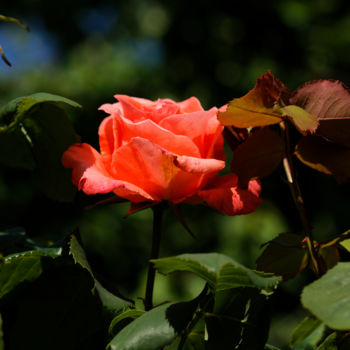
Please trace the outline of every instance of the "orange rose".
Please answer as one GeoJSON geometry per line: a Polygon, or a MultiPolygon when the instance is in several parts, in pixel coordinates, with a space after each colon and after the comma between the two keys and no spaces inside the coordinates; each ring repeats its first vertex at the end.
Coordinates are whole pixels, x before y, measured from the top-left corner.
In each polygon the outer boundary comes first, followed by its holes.
{"type": "Polygon", "coordinates": [[[159,99],[155,101],[121,95],[115,95],[120,103],[104,104],[99,108],[110,115],[103,120],[99,128],[100,153],[86,143],[73,144],[63,155],[62,160],[64,167],[73,169],[72,182],[87,194],[92,194],[113,192],[118,196],[129,200],[133,203],[170,201],[176,204],[181,202],[194,203],[204,202],[228,215],[245,214],[255,210],[262,200],[259,198],[260,186],[257,181],[251,181],[247,189],[239,189],[237,175],[231,174],[217,177],[217,173],[225,167],[222,132],[223,128],[216,118],[217,108],[205,111],[196,97],[177,103],[169,99],[159,99]]]}

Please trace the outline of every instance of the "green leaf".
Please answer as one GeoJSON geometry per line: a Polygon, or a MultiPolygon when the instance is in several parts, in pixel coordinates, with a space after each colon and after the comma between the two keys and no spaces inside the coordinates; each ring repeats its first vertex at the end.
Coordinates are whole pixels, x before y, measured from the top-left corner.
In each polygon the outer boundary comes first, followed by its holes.
{"type": "Polygon", "coordinates": [[[347,239],[340,242],[341,247],[342,245],[349,253],[350,251],[350,239],[347,239]]]}
{"type": "Polygon", "coordinates": [[[324,324],[320,320],[313,318],[307,317],[296,327],[291,336],[290,345],[292,348],[292,350],[313,350],[322,339],[326,328],[324,324]]]}
{"type": "Polygon", "coordinates": [[[71,175],[69,169],[64,169],[61,163],[61,156],[68,147],[79,140],[67,116],[67,107],[81,107],[75,102],[59,96],[43,93],[39,93],[30,96],[17,98],[6,105],[0,110],[0,123],[4,126],[0,127],[0,145],[3,150],[0,155],[0,162],[5,165],[31,170],[35,170],[35,177],[38,184],[46,195],[56,200],[69,202],[73,200],[76,190],[71,181],[71,175]]]}
{"type": "Polygon", "coordinates": [[[338,346],[337,345],[337,334],[336,332],[332,332],[324,341],[323,343],[318,346],[316,350],[339,350],[338,346]]]}
{"type": "Polygon", "coordinates": [[[273,172],[280,162],[281,162],[284,151],[284,145],[282,140],[278,133],[266,127],[255,132],[247,138],[247,140],[234,149],[231,167],[232,171],[238,175],[240,183],[248,184],[249,180],[266,176],[273,172]]]}
{"type": "Polygon", "coordinates": [[[241,350],[245,349],[254,350],[259,350],[263,348],[266,342],[268,335],[270,319],[269,315],[270,311],[266,296],[261,294],[259,290],[250,288],[234,288],[236,289],[227,290],[216,293],[213,311],[210,313],[205,313],[208,336],[208,348],[233,349],[241,350]]]}
{"type": "Polygon", "coordinates": [[[211,253],[203,254],[184,254],[173,257],[152,260],[156,268],[160,273],[167,274],[176,271],[185,271],[192,272],[206,281],[212,289],[221,290],[240,287],[249,287],[260,288],[270,293],[277,286],[281,279],[280,277],[273,276],[270,274],[266,274],[248,269],[226,256],[218,253],[211,253]]]}
{"type": "Polygon", "coordinates": [[[338,264],[319,279],[304,288],[301,296],[301,300],[304,307],[310,310],[312,313],[329,327],[336,330],[350,330],[350,298],[350,262],[342,262],[338,264]]]}
{"type": "Polygon", "coordinates": [[[67,202],[73,200],[76,190],[71,181],[71,172],[63,167],[61,163],[61,158],[64,151],[73,143],[78,141],[76,134],[66,114],[61,108],[48,104],[41,104],[39,108],[27,118],[23,120],[23,125],[31,140],[32,144],[32,151],[36,160],[36,168],[34,174],[39,185],[45,194],[49,197],[58,200],[67,202]]]}
{"type": "Polygon", "coordinates": [[[96,290],[105,310],[110,313],[114,315],[118,314],[123,311],[132,306],[132,304],[120,298],[113,294],[103,287],[99,281],[95,278],[92,270],[89,264],[84,251],[75,235],[73,234],[69,243],[70,247],[70,251],[76,264],[78,264],[82,267],[88,271],[93,279],[94,283],[92,291],[94,292],[96,290]]]}
{"type": "Polygon", "coordinates": [[[264,350],[281,350],[281,349],[269,344],[266,344],[264,350]]]}
{"type": "Polygon", "coordinates": [[[34,170],[36,165],[35,159],[33,154],[32,149],[26,137],[26,133],[21,123],[16,125],[10,125],[9,127],[1,128],[0,126],[0,149],[2,150],[0,153],[0,164],[2,164],[11,167],[24,169],[29,170],[34,170]]]}
{"type": "Polygon", "coordinates": [[[304,269],[308,263],[308,254],[305,246],[302,242],[303,238],[299,235],[290,233],[283,233],[267,243],[265,249],[261,255],[257,260],[257,269],[266,272],[274,273],[276,275],[280,275],[286,280],[294,277],[304,269]]]}
{"type": "Polygon", "coordinates": [[[111,321],[108,332],[110,335],[114,336],[123,328],[128,324],[145,313],[145,311],[143,310],[133,309],[129,309],[118,315],[111,321]]]}
{"type": "Polygon", "coordinates": [[[36,279],[41,275],[43,271],[41,257],[49,257],[54,258],[61,255],[61,248],[47,248],[46,251],[39,251],[35,250],[22,252],[6,256],[0,266],[0,298],[12,291],[16,286],[26,281],[30,282],[36,279]]]}
{"type": "Polygon", "coordinates": [[[199,318],[195,325],[186,336],[186,339],[183,346],[180,350],[205,350],[205,327],[206,327],[204,318],[199,318]]]}
{"type": "Polygon", "coordinates": [[[305,134],[306,132],[315,133],[316,130],[319,124],[316,116],[311,114],[302,108],[298,106],[294,105],[290,105],[286,106],[277,108],[282,114],[283,116],[287,116],[293,123],[302,134],[305,134]]]}
{"type": "Polygon", "coordinates": [[[176,337],[185,329],[192,318],[195,310],[193,302],[187,302],[183,303],[177,303],[161,305],[145,313],[129,324],[118,333],[107,346],[107,349],[112,350],[116,350],[120,349],[127,350],[156,350],[161,349],[175,340],[176,337]]]}
{"type": "Polygon", "coordinates": [[[233,264],[231,263],[227,263],[221,267],[217,280],[217,284],[216,289],[217,291],[234,288],[241,287],[251,287],[258,288],[267,292],[272,292],[277,286],[281,282],[281,278],[273,275],[269,273],[265,273],[248,269],[240,265],[233,264]]]}
{"type": "Polygon", "coordinates": [[[0,109],[0,121],[7,121],[7,125],[8,124],[17,118],[17,119],[36,104],[46,103],[47,102],[55,104],[60,107],[64,109],[66,105],[76,108],[81,108],[81,105],[67,98],[49,93],[45,93],[41,92],[26,96],[19,97],[9,102],[0,109]],[[19,113],[17,115],[17,109],[19,109],[19,113]]]}

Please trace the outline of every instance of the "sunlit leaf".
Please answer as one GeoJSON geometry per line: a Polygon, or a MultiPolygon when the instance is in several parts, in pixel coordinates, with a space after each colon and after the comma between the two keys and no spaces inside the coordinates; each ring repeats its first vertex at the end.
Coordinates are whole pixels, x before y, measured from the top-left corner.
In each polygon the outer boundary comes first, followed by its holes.
{"type": "Polygon", "coordinates": [[[290,346],[293,350],[308,350],[315,349],[318,343],[322,340],[324,333],[326,329],[325,325],[319,320],[314,318],[306,317],[295,329],[291,335],[290,346]]]}
{"type": "Polygon", "coordinates": [[[118,333],[107,346],[107,349],[112,350],[116,350],[120,349],[127,350],[158,350],[171,343],[186,327],[191,320],[198,304],[191,301],[181,303],[165,304],[157,307],[145,313],[129,324],[118,333]]]}
{"type": "Polygon", "coordinates": [[[290,233],[281,233],[278,237],[267,243],[265,249],[261,255],[257,260],[257,269],[263,271],[273,273],[277,275],[283,276],[284,280],[286,280],[294,277],[304,269],[305,269],[308,263],[308,253],[305,246],[302,242],[303,238],[299,235],[290,233]]]}
{"type": "Polygon", "coordinates": [[[110,335],[115,336],[118,331],[125,327],[128,324],[145,313],[145,311],[143,310],[133,309],[129,309],[118,315],[111,321],[108,332],[110,335]]]}
{"type": "Polygon", "coordinates": [[[244,184],[248,184],[249,180],[263,177],[270,174],[278,165],[281,162],[284,151],[284,145],[282,140],[278,133],[268,128],[262,128],[247,138],[247,140],[235,148],[231,165],[232,171],[238,175],[240,183],[244,184]]]}
{"type": "Polygon", "coordinates": [[[287,101],[290,94],[288,88],[268,71],[267,73],[259,77],[255,86],[249,93],[242,97],[232,100],[228,105],[226,111],[222,112],[218,112],[218,118],[221,123],[226,126],[233,126],[239,128],[244,128],[270,125],[278,123],[282,120],[282,116],[277,112],[274,109],[275,104],[282,100],[283,102],[287,101]]]}
{"type": "Polygon", "coordinates": [[[323,138],[315,136],[306,136],[302,137],[296,148],[296,155],[298,159],[308,166],[314,169],[327,174],[331,174],[336,178],[338,182],[345,182],[350,176],[350,149],[325,140],[323,138]]]}
{"type": "Polygon", "coordinates": [[[319,125],[317,117],[311,114],[304,109],[298,106],[294,105],[288,105],[277,109],[281,111],[282,115],[288,117],[302,134],[306,134],[306,132],[314,133],[319,125]]]}
{"type": "Polygon", "coordinates": [[[350,324],[350,263],[340,262],[319,279],[304,288],[301,298],[303,306],[311,311],[312,313],[329,327],[336,330],[350,330],[350,324]]]}
{"type": "Polygon", "coordinates": [[[349,253],[350,251],[350,239],[347,239],[341,242],[340,243],[341,246],[345,248],[349,253]]]}
{"type": "Polygon", "coordinates": [[[280,278],[272,275],[248,269],[230,258],[224,255],[216,253],[208,253],[206,254],[183,254],[178,256],[153,260],[156,269],[161,273],[166,274],[177,271],[186,271],[194,273],[205,280],[211,287],[217,291],[233,288],[244,287],[260,288],[270,293],[280,282],[280,278]]]}

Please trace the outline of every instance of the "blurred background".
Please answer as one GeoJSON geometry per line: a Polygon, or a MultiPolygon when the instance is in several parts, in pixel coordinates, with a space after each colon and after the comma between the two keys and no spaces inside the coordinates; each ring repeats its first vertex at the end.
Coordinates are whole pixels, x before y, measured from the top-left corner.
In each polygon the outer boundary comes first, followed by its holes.
{"type": "MultiPolygon", "coordinates": [[[[42,91],[64,96],[79,102],[84,108],[73,116],[74,125],[82,140],[98,147],[97,129],[105,114],[97,109],[101,104],[114,101],[113,95],[118,93],[152,99],[169,97],[179,101],[197,95],[205,108],[223,105],[233,98],[242,96],[254,86],[257,77],[269,69],[292,90],[305,81],[332,78],[350,84],[350,8],[348,0],[301,0],[232,2],[199,0],[187,1],[128,0],[114,1],[62,1],[16,0],[2,3],[1,14],[18,18],[31,27],[29,33],[14,23],[0,22],[0,44],[13,67],[0,62],[0,106],[16,97],[42,91]]],[[[87,197],[79,192],[74,203],[59,203],[44,197],[33,183],[29,172],[0,168],[0,227],[23,226],[30,236],[45,241],[55,241],[78,226],[91,264],[101,280],[112,291],[117,290],[127,296],[142,297],[145,280],[146,263],[150,248],[152,215],[150,209],[123,219],[129,207],[125,204],[83,209],[88,205],[105,197],[99,196],[87,197]]],[[[263,205],[252,215],[229,218],[201,206],[182,206],[184,217],[203,245],[198,245],[169,211],[165,218],[161,257],[188,252],[219,251],[252,268],[261,251],[260,245],[282,232],[300,232],[301,225],[288,191],[282,169],[278,169],[275,173],[263,180],[263,205]]],[[[338,235],[349,228],[348,218],[350,189],[348,184],[338,185],[334,179],[298,164],[298,172],[309,216],[317,239],[338,235]]],[[[299,294],[304,284],[313,279],[307,272],[282,286],[273,301],[274,314],[270,342],[275,345],[286,344],[291,331],[306,313],[299,306],[299,294]]],[[[156,301],[189,299],[200,291],[203,282],[185,274],[172,277],[157,276],[156,301]]]]}

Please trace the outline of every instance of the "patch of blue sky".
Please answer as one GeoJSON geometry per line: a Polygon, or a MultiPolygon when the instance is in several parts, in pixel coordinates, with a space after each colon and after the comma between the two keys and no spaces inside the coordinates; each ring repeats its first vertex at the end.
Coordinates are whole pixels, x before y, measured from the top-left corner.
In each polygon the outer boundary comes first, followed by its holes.
{"type": "Polygon", "coordinates": [[[8,76],[21,74],[26,71],[33,69],[38,69],[46,67],[54,62],[58,56],[58,44],[54,36],[49,33],[40,22],[40,20],[34,19],[22,19],[30,28],[30,32],[26,32],[23,28],[12,23],[0,22],[0,43],[8,60],[12,63],[12,67],[8,67],[1,59],[0,63],[0,76],[8,76]]]}

